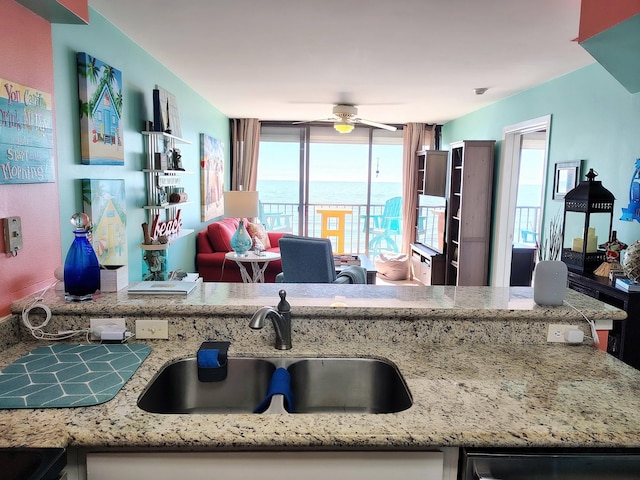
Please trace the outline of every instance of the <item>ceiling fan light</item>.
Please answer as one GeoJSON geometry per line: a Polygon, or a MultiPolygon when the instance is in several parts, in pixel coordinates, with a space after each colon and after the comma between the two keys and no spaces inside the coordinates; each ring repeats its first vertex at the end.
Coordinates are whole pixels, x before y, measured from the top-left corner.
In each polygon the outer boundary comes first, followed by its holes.
{"type": "Polygon", "coordinates": [[[349,133],[354,129],[354,125],[346,122],[335,122],[334,125],[334,129],[340,133],[349,133]]]}

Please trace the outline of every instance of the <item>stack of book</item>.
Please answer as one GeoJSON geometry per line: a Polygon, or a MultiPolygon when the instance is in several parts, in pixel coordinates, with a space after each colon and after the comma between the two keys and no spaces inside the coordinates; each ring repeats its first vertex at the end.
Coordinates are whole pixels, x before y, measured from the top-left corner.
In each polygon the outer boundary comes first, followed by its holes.
{"type": "Polygon", "coordinates": [[[150,295],[189,295],[199,284],[198,282],[182,281],[142,281],[128,287],[128,293],[150,295]]]}
{"type": "Polygon", "coordinates": [[[640,283],[632,281],[628,278],[624,277],[617,277],[615,280],[615,288],[628,292],[640,292],[640,283]]]}
{"type": "Polygon", "coordinates": [[[334,255],[335,267],[344,266],[357,265],[361,265],[360,259],[357,255],[343,254],[334,255]]]}

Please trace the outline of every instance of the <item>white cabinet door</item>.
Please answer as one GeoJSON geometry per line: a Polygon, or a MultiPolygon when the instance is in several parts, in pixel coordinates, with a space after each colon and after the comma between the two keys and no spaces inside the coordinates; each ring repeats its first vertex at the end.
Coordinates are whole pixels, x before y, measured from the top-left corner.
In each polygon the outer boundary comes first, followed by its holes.
{"type": "Polygon", "coordinates": [[[444,453],[440,452],[240,452],[189,452],[183,453],[172,452],[168,453],[87,453],[87,480],[138,480],[143,479],[166,480],[209,480],[213,478],[228,480],[258,479],[263,480],[387,480],[443,480],[444,453]]]}

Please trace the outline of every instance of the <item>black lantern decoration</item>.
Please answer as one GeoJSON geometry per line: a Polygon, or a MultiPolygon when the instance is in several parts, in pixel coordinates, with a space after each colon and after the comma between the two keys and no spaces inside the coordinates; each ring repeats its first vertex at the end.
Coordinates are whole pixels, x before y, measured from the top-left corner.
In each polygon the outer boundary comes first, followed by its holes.
{"type": "Polygon", "coordinates": [[[586,175],[588,181],[582,181],[573,189],[566,193],[564,200],[563,245],[561,259],[567,266],[568,270],[579,274],[592,273],[601,263],[606,261],[606,253],[604,249],[599,250],[598,243],[598,237],[603,244],[610,238],[613,218],[614,197],[612,193],[602,186],[602,182],[593,180],[598,174],[591,168],[586,175]]]}

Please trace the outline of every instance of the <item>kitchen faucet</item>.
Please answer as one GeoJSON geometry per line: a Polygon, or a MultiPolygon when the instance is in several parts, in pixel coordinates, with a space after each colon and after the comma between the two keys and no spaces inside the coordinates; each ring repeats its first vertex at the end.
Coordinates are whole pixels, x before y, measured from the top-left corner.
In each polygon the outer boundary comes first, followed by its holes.
{"type": "Polygon", "coordinates": [[[271,319],[273,324],[276,336],[275,343],[275,348],[281,350],[288,350],[292,348],[291,333],[291,320],[290,305],[286,299],[286,291],[283,289],[279,290],[280,301],[277,306],[277,310],[269,306],[262,307],[255,312],[252,317],[249,324],[250,328],[257,330],[263,328],[267,317],[271,319]]]}

